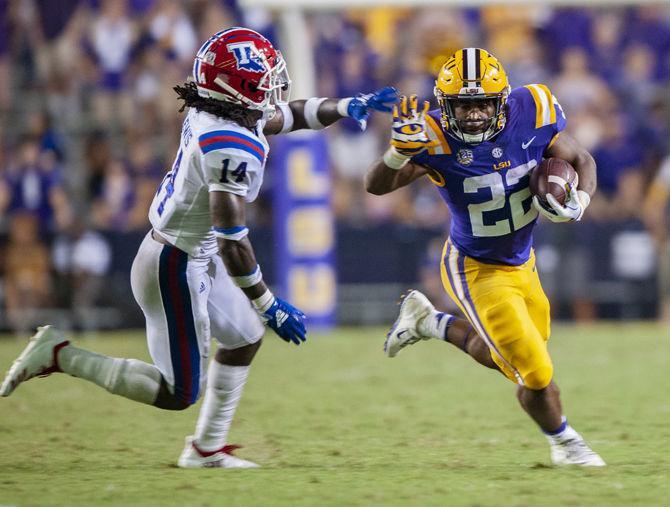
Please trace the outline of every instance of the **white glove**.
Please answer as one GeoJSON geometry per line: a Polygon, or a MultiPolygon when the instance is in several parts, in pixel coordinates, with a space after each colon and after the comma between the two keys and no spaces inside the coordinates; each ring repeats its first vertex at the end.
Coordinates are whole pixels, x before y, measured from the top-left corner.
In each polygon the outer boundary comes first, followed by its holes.
{"type": "Polygon", "coordinates": [[[538,212],[553,222],[559,223],[561,222],[580,221],[583,215],[590,202],[590,197],[588,193],[581,190],[577,190],[577,182],[570,187],[568,197],[563,206],[558,202],[554,196],[548,193],[546,196],[547,204],[543,204],[536,195],[533,198],[533,204],[538,212]]]}
{"type": "Polygon", "coordinates": [[[428,148],[438,145],[438,140],[429,140],[426,130],[425,115],[429,108],[428,100],[424,102],[420,111],[418,109],[418,101],[415,94],[409,97],[401,96],[399,105],[393,107],[393,117],[392,134],[390,142],[391,146],[384,155],[384,161],[387,166],[396,169],[401,169],[409,160],[413,156],[417,155],[428,148]]]}

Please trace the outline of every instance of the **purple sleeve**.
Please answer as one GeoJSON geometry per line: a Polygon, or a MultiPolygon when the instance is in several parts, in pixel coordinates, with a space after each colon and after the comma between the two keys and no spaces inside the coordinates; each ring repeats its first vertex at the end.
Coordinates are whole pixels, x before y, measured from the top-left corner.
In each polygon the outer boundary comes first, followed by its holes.
{"type": "Polygon", "coordinates": [[[554,124],[556,133],[563,131],[567,125],[567,120],[562,108],[557,100],[554,104],[554,106],[556,113],[557,122],[554,124]]]}
{"type": "Polygon", "coordinates": [[[427,165],[428,163],[428,150],[425,150],[420,153],[419,154],[412,157],[411,157],[410,161],[417,164],[423,165],[427,165]]]}
{"type": "Polygon", "coordinates": [[[516,111],[520,118],[520,122],[517,128],[527,137],[535,136],[537,144],[549,144],[557,133],[563,131],[568,123],[561,106],[548,88],[544,85],[532,84],[514,89],[510,96],[510,107],[516,111]],[[547,106],[553,107],[555,120],[551,118],[546,110],[547,106]]]}

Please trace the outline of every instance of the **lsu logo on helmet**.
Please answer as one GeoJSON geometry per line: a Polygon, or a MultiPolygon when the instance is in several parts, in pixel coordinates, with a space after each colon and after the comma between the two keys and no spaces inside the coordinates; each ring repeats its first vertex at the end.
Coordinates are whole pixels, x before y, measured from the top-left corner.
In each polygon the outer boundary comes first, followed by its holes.
{"type": "Polygon", "coordinates": [[[511,89],[505,71],[500,61],[487,51],[480,48],[465,48],[457,51],[446,61],[440,70],[435,83],[434,93],[441,108],[441,123],[447,133],[458,140],[468,143],[475,144],[483,142],[495,136],[504,128],[506,120],[504,107],[511,89]],[[481,132],[476,134],[468,133],[463,129],[463,122],[456,119],[454,110],[455,102],[461,100],[487,100],[493,98],[495,105],[495,111],[494,115],[486,119],[486,128],[481,132]]]}

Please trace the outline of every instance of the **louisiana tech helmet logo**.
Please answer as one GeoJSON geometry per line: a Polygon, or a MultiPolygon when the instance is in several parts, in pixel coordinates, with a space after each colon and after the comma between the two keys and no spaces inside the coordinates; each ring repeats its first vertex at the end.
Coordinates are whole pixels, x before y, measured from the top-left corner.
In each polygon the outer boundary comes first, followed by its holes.
{"type": "Polygon", "coordinates": [[[265,68],[257,50],[253,42],[247,41],[246,42],[232,43],[227,45],[228,50],[232,52],[236,60],[236,66],[238,70],[243,70],[260,73],[264,72],[268,69],[265,68]]]}

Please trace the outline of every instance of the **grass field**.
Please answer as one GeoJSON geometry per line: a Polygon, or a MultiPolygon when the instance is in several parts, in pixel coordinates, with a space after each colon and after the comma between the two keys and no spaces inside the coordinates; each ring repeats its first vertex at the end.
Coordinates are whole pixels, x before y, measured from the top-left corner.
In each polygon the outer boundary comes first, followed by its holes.
{"type": "MultiPolygon", "coordinates": [[[[419,343],[391,361],[381,355],[382,329],[342,329],[325,336],[317,336],[298,350],[269,335],[256,361],[229,440],[246,446],[238,454],[263,464],[262,470],[179,470],[174,464],[198,414],[195,407],[183,412],[164,412],[111,396],[90,383],[60,375],[33,380],[21,386],[10,398],[0,400],[0,506],[220,506],[247,505],[251,506],[488,505],[523,506],[550,505],[668,505],[670,498],[670,330],[652,325],[634,324],[585,327],[555,327],[551,348],[568,418],[610,465],[605,470],[551,469],[545,439],[516,405],[513,386],[497,374],[480,367],[451,346],[436,342],[419,343]]],[[[141,333],[125,333],[78,341],[81,346],[112,355],[147,358],[141,333]]],[[[0,339],[0,368],[4,370],[25,344],[16,339],[0,339]]]]}

